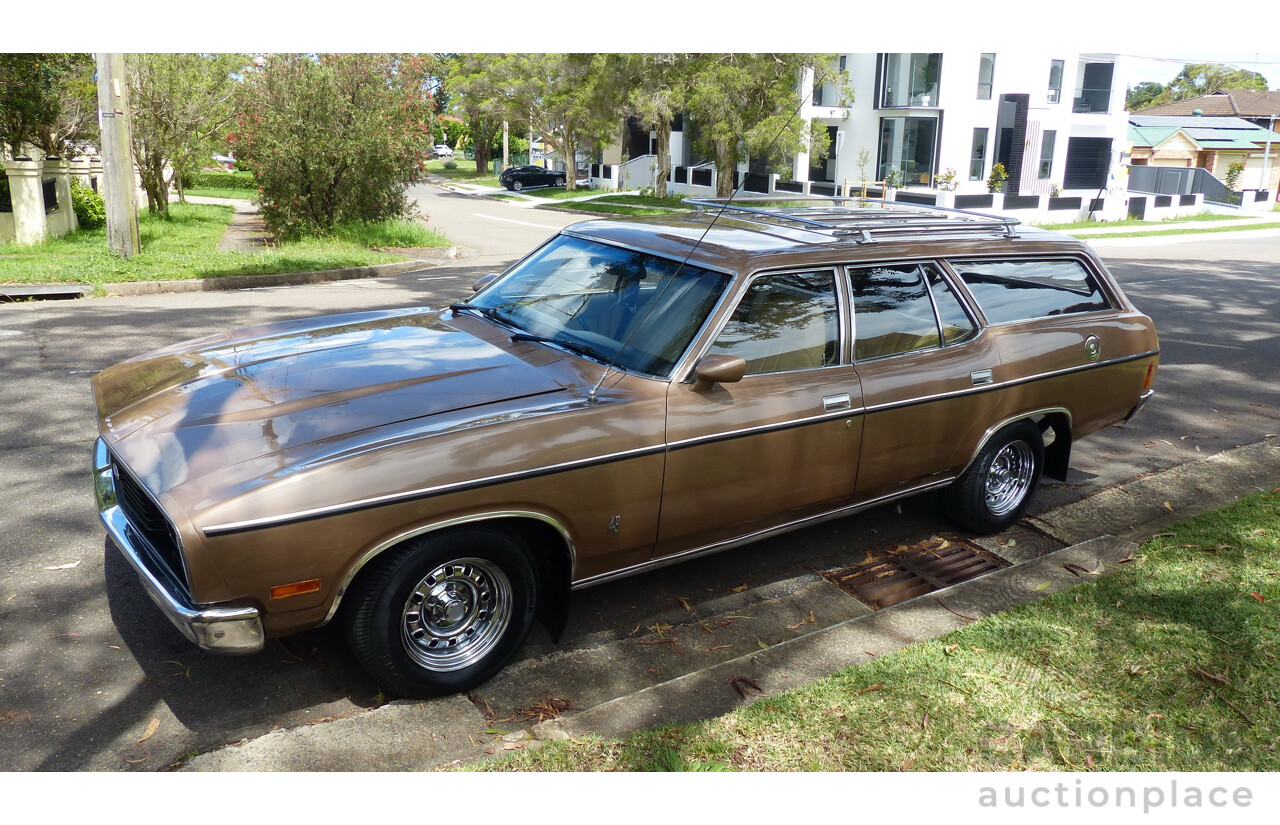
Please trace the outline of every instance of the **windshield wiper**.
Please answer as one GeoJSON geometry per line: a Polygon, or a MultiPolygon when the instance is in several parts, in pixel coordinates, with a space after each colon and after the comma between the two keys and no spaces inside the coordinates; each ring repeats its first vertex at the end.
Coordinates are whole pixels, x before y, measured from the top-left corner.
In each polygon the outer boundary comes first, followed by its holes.
{"type": "Polygon", "coordinates": [[[565,340],[525,333],[516,333],[511,336],[512,342],[526,342],[551,344],[600,362],[607,362],[607,358],[590,346],[570,340],[565,340]]]}

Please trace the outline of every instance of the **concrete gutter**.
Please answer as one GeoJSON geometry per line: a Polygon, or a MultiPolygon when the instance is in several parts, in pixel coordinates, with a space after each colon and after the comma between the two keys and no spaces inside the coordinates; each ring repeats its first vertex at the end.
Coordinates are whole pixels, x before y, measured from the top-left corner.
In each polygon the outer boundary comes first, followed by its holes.
{"type": "Polygon", "coordinates": [[[767,694],[795,688],[840,669],[942,635],[969,623],[1117,570],[1138,548],[1138,543],[1177,521],[1225,506],[1250,493],[1280,485],[1280,438],[1269,435],[1263,440],[1120,484],[1083,500],[1027,519],[1022,522],[1072,546],[873,613],[862,614],[813,632],[614,699],[576,713],[501,736],[484,732],[491,727],[473,704],[458,695],[429,702],[395,702],[355,716],[269,734],[192,758],[181,769],[199,771],[286,770],[429,770],[516,749],[537,749],[544,741],[594,735],[615,738],[640,729],[714,717],[748,703],[730,686],[730,678],[748,678],[767,694]]]}

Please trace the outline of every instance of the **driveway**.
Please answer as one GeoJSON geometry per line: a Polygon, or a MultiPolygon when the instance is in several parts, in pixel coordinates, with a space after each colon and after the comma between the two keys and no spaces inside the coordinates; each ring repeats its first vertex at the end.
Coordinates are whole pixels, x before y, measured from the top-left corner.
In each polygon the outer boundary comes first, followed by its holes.
{"type": "MultiPolygon", "coordinates": [[[[0,422],[0,583],[0,770],[158,770],[188,754],[286,727],[359,714],[382,701],[375,686],[359,672],[335,630],[326,629],[271,643],[263,654],[245,658],[216,657],[193,649],[160,616],[98,526],[89,485],[89,448],[96,433],[88,377],[117,360],[177,340],[253,324],[325,313],[415,304],[439,307],[466,295],[476,277],[501,268],[575,216],[518,209],[432,191],[423,195],[432,219],[473,255],[450,266],[376,279],[274,289],[20,304],[0,307],[0,422]]],[[[1136,303],[1155,318],[1162,335],[1163,356],[1155,401],[1135,420],[1085,439],[1076,447],[1070,480],[1041,488],[1030,513],[1083,498],[1112,484],[1280,432],[1275,364],[1280,363],[1280,250],[1274,235],[1245,234],[1190,241],[1101,241],[1096,244],[1136,303]]],[[[800,572],[835,568],[887,543],[915,543],[948,529],[927,497],[773,539],[745,549],[577,593],[568,630],[558,647],[536,632],[519,656],[524,663],[601,649],[601,642],[640,631],[685,602],[695,611],[735,599],[786,592],[800,572]]],[[[544,685],[512,679],[495,685],[489,696],[495,715],[546,701],[544,685]]],[[[637,676],[657,682],[689,665],[658,644],[637,676]]],[[[637,683],[600,681],[569,700],[596,700],[602,691],[636,689],[637,683]]]]}

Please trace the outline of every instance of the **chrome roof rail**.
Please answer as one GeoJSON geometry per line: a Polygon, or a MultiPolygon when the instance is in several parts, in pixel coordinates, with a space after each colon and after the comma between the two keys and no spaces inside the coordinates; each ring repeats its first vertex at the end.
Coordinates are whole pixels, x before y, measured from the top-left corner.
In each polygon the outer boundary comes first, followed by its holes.
{"type": "Polygon", "coordinates": [[[946,234],[957,232],[995,232],[1008,237],[1017,237],[1016,228],[1021,223],[1018,219],[958,209],[884,201],[859,197],[798,196],[763,197],[731,203],[725,198],[684,198],[683,202],[695,207],[697,213],[716,209],[722,216],[773,227],[788,226],[858,243],[872,242],[879,236],[946,234]]]}

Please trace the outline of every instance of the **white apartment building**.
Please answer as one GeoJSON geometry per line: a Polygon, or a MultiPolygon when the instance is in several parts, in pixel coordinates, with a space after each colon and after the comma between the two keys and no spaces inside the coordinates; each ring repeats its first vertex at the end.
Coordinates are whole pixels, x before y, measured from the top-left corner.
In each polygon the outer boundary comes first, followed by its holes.
{"type": "Polygon", "coordinates": [[[1009,177],[1004,189],[1006,198],[1049,194],[1054,190],[1093,198],[1119,177],[1128,128],[1124,102],[1127,78],[1123,58],[1114,54],[1046,53],[981,53],[975,52],[847,54],[839,58],[855,92],[855,102],[847,109],[836,108],[836,90],[827,85],[814,89],[813,100],[802,114],[827,126],[832,146],[829,158],[811,165],[806,155],[795,159],[794,179],[838,183],[865,177],[858,163],[860,151],[866,159],[865,176],[881,182],[896,169],[906,190],[935,188],[938,175],[954,169],[958,197],[985,193],[993,163],[1002,162],[1009,177]]]}

